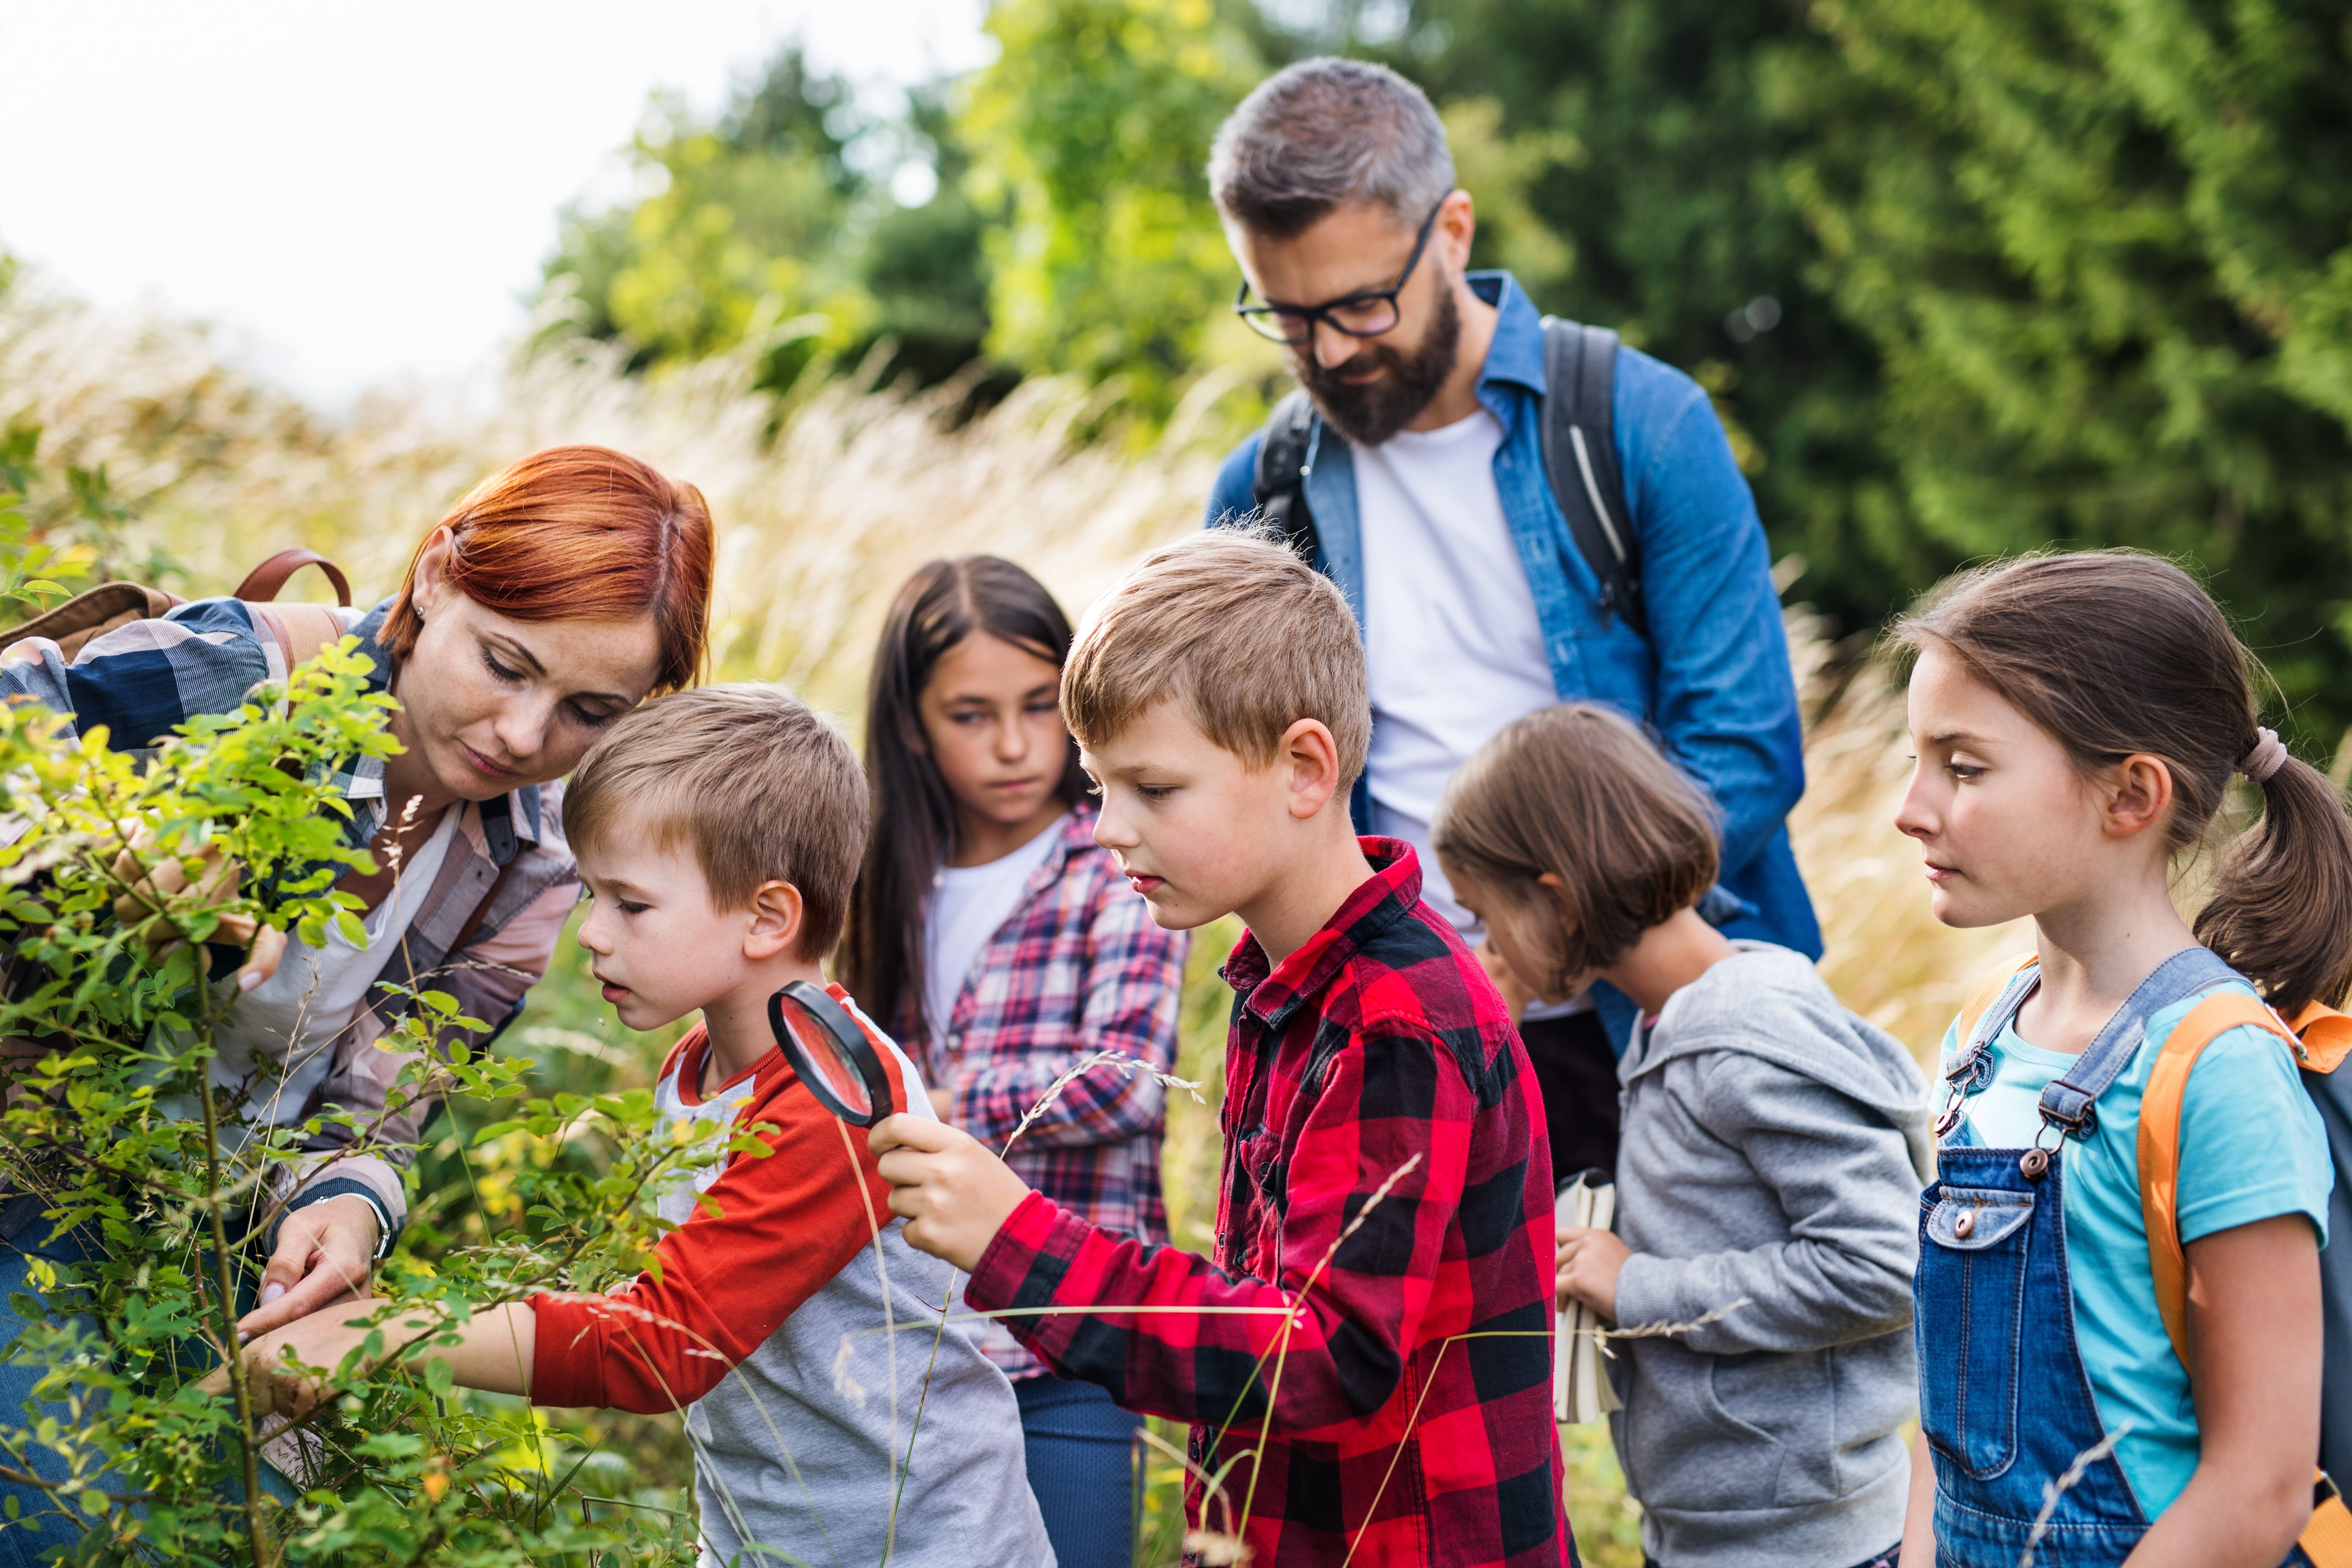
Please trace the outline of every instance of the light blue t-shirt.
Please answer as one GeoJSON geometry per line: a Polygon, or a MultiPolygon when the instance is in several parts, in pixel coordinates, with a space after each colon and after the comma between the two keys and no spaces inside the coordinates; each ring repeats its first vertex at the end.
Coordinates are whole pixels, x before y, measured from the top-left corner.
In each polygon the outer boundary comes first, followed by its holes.
{"type": "MultiPolygon", "coordinates": [[[[2110,1433],[2129,1422],[2116,1456],[2151,1522],[2172,1504],[2191,1479],[2200,1452],[2189,1377],[2172,1350],[2155,1298],[2136,1157],[2140,1104],[2154,1063],[2170,1032],[2209,992],[2154,1014],[2134,1059],[2096,1102],[2096,1127],[2087,1140],[2067,1139],[2063,1159],[2064,1219],[2077,1343],[2102,1423],[2110,1433]]],[[[2262,1029],[2242,1025],[2217,1036],[2201,1053],[2189,1079],[2183,1103],[2178,1208],[2183,1243],[2283,1214],[2305,1214],[2324,1242],[2333,1173],[2324,1130],[2284,1042],[2262,1029]]],[[[2041,1049],[2021,1040],[2011,1025],[1994,1041],[1992,1079],[1969,1103],[1968,1119],[1946,1142],[1994,1148],[2030,1147],[2042,1125],[2037,1104],[2043,1087],[2076,1065],[2078,1056],[2041,1049]]],[[[1958,1050],[1956,1025],[1943,1042],[1947,1067],[1958,1050]]]]}

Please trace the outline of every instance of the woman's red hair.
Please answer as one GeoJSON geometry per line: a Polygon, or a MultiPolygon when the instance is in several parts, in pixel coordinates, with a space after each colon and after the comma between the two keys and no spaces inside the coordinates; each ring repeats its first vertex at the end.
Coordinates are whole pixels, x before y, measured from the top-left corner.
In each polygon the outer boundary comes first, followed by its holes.
{"type": "MultiPolygon", "coordinates": [[[[487,609],[520,621],[625,620],[651,615],[659,631],[659,662],[654,694],[690,686],[701,671],[706,648],[714,543],[709,510],[698,489],[673,482],[644,462],[608,448],[585,445],[553,447],[534,454],[493,475],[459,500],[441,523],[453,537],[446,573],[450,585],[487,609]]],[[[411,602],[421,542],[377,640],[395,662],[411,653],[424,622],[411,602]]]]}

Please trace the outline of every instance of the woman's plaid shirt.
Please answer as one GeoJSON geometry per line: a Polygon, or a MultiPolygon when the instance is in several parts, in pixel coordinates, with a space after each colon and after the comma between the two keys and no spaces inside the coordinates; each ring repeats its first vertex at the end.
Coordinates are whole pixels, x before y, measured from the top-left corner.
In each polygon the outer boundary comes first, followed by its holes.
{"type": "MultiPolygon", "coordinates": [[[[462,1014],[501,1026],[520,1010],[523,994],[544,973],[578,892],[577,872],[561,826],[562,785],[550,784],[463,805],[454,845],[359,1010],[334,1038],[329,1074],[300,1108],[286,1107],[281,1120],[301,1123],[327,1110],[349,1113],[350,1124],[332,1121],[302,1139],[303,1158],[271,1171],[271,1188],[294,1208],[346,1193],[364,1197],[394,1230],[406,1215],[403,1174],[434,1106],[423,1100],[386,1112],[398,1074],[412,1058],[377,1046],[407,1006],[408,989],[426,984],[457,996],[462,1014]],[[352,1153],[356,1128],[373,1128],[383,1153],[352,1153]],[[448,951],[470,929],[462,952],[448,951]]],[[[286,679],[285,656],[243,602],[218,597],[180,605],[164,617],[136,620],[91,640],[69,664],[57,643],[39,638],[16,643],[0,662],[0,700],[29,700],[73,717],[76,732],[105,726],[114,749],[141,753],[194,715],[233,711],[257,683],[286,679]]],[[[381,758],[353,758],[331,781],[349,806],[343,838],[355,848],[370,843],[388,811],[381,758]]],[[[366,612],[345,608],[339,615],[374,666],[370,689],[389,689],[392,663],[376,640],[389,612],[389,599],[366,612]]]]}
{"type": "Polygon", "coordinates": [[[1209,1475],[1233,1461],[1219,1500],[1187,1499],[1195,1525],[1242,1534],[1258,1568],[1353,1563],[1556,1568],[1573,1560],[1550,1397],[1554,1229],[1551,1177],[1540,1096],[1505,1005],[1450,925],[1420,906],[1421,876],[1411,847],[1391,839],[1363,840],[1377,871],[1311,940],[1276,968],[1246,935],[1223,970],[1237,996],[1228,1044],[1223,1178],[1214,1259],[1108,1235],[1037,1193],[1025,1199],[989,1247],[966,1290],[974,1308],[1064,1310],[1003,1321],[1059,1374],[1100,1383],[1124,1406],[1192,1422],[1192,1458],[1209,1475]],[[1176,1310],[1127,1315],[1122,1304],[1176,1310]]]}
{"type": "MultiPolygon", "coordinates": [[[[1082,802],[1060,826],[1055,845],[1026,882],[1013,912],[983,945],[924,1065],[930,1080],[953,1087],[955,1123],[998,1150],[1060,1077],[1097,1052],[1114,1051],[1150,1069],[1105,1063],[1074,1079],[1014,1142],[1007,1161],[1030,1186],[1098,1227],[1155,1243],[1168,1238],[1160,1168],[1166,1092],[1156,1074],[1173,1071],[1187,934],[1160,928],[1109,853],[1092,842],[1094,809],[1082,802]]],[[[982,1351],[1012,1378],[1039,1375],[1046,1369],[1003,1328],[990,1323],[982,1332],[982,1351]]],[[[900,1039],[921,1037],[901,1018],[900,1039]]]]}

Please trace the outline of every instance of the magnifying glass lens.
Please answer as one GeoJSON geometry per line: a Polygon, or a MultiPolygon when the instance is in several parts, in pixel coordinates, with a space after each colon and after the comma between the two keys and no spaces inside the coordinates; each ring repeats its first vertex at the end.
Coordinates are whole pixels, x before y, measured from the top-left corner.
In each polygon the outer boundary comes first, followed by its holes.
{"type": "Polygon", "coordinates": [[[801,1003],[785,994],[777,1011],[790,1036],[787,1051],[797,1071],[814,1087],[821,1084],[852,1121],[873,1120],[874,1100],[860,1068],[832,1032],[820,1026],[801,1003]]]}

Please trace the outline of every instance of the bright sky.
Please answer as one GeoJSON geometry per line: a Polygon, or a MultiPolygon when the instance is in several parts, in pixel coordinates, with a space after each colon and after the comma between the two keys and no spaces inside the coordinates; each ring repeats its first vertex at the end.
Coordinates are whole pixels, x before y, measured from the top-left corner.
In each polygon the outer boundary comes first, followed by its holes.
{"type": "Polygon", "coordinates": [[[616,160],[656,89],[678,90],[705,113],[723,102],[730,82],[796,35],[817,61],[872,85],[910,81],[984,63],[994,46],[979,29],[982,0],[405,0],[396,6],[305,0],[0,0],[0,247],[38,266],[68,289],[110,307],[149,303],[215,322],[232,358],[332,411],[370,385],[476,377],[519,329],[562,205],[587,192],[625,188],[616,160]]]}

